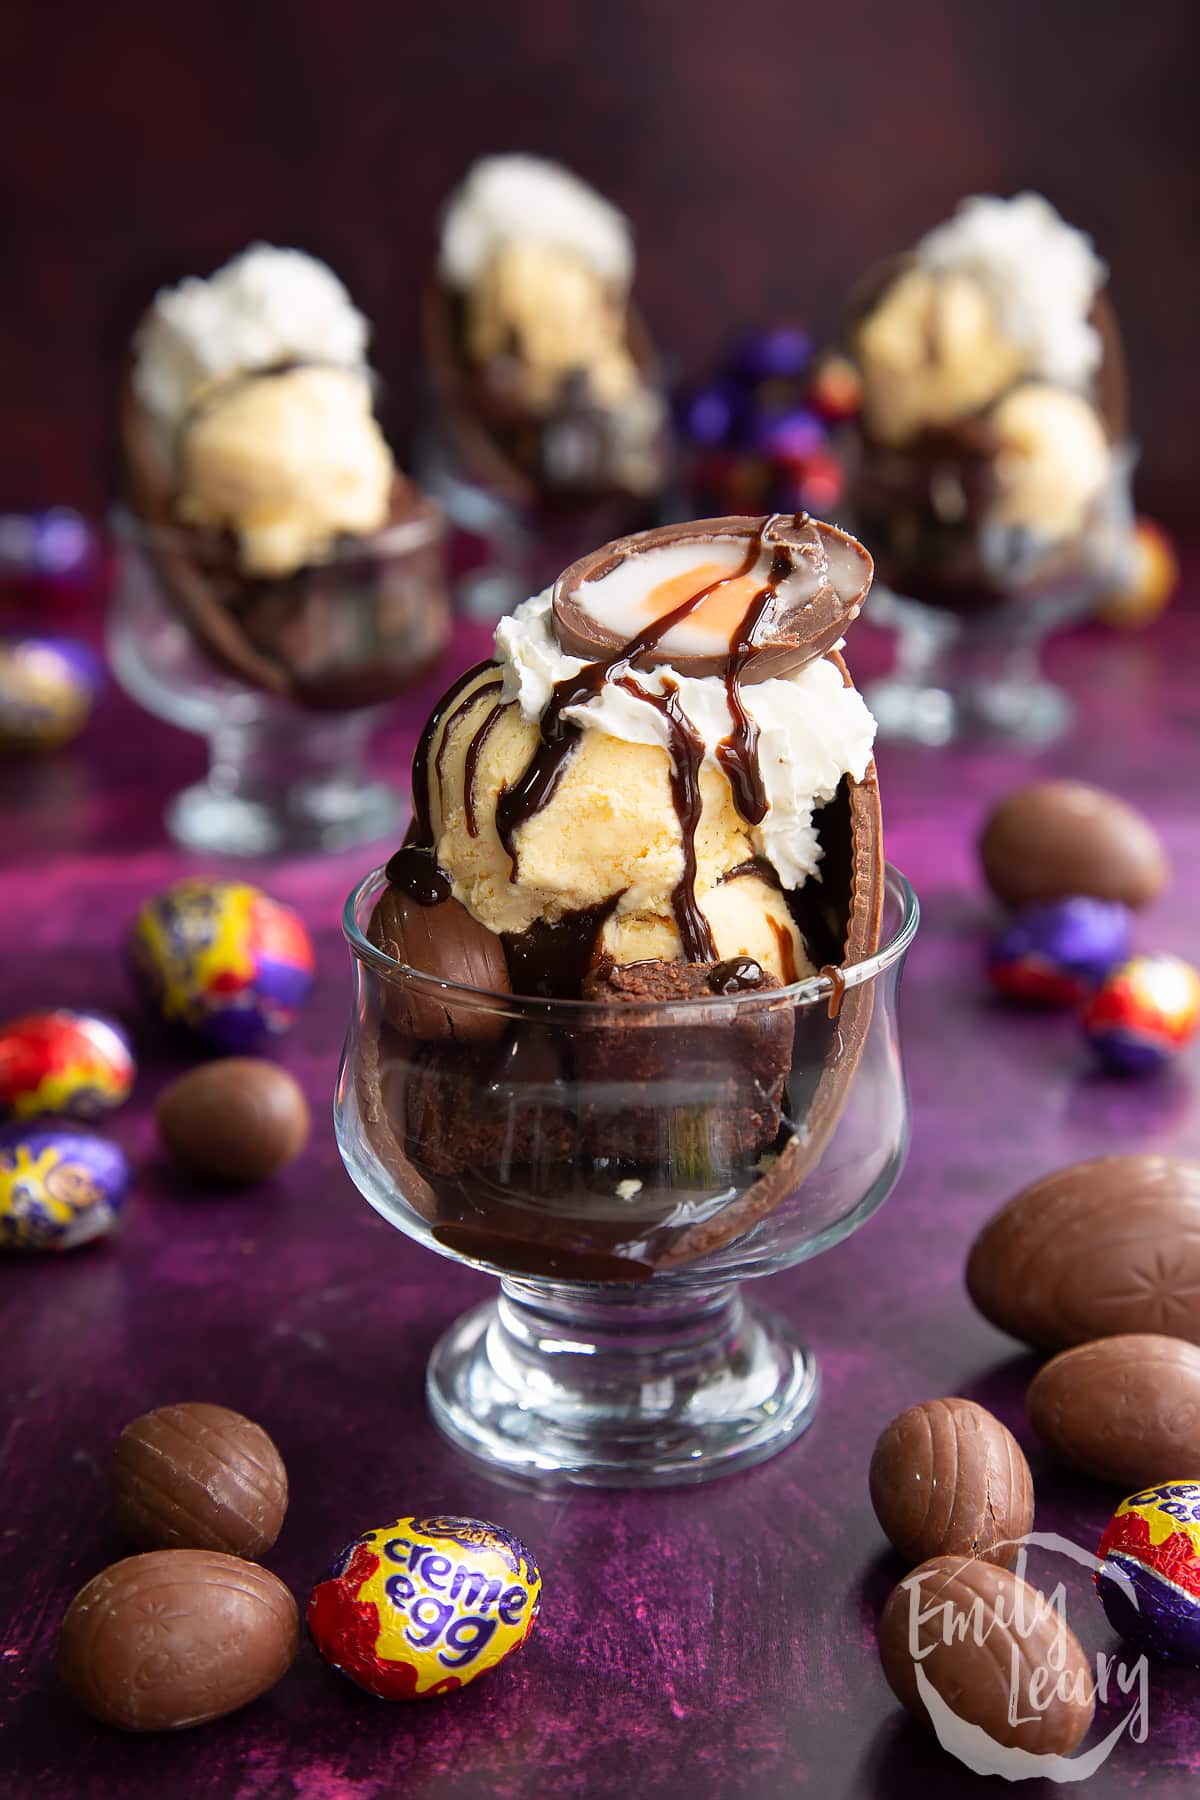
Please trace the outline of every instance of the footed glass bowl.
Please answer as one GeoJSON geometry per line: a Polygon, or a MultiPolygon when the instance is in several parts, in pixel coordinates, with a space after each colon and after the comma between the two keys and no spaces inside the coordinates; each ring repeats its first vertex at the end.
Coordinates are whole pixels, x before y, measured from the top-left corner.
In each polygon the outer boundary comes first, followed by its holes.
{"type": "Polygon", "coordinates": [[[329,849],[398,836],[403,802],[394,788],[368,774],[365,751],[383,704],[420,681],[444,651],[451,629],[441,515],[432,509],[341,547],[325,561],[285,579],[233,584],[195,568],[188,534],[145,525],[127,511],[115,516],[116,572],[108,623],[108,657],[121,684],[148,712],[207,738],[211,763],[205,779],[175,796],[167,810],[167,827],[180,844],[204,852],[257,855],[329,849]],[[229,655],[220,655],[222,636],[228,635],[229,655]]]}
{"type": "Polygon", "coordinates": [[[452,1442],[490,1467],[537,1481],[636,1486],[698,1481],[757,1462],[779,1451],[809,1424],[817,1402],[818,1372],[812,1353],[785,1325],[744,1302],[738,1283],[819,1254],[856,1229],[888,1195],[904,1160],[910,1124],[895,1013],[901,969],[918,925],[918,902],[903,875],[887,869],[881,950],[859,964],[773,992],[735,991],[697,1000],[629,1003],[502,997],[442,981],[399,964],[368,942],[367,927],[387,879],[378,869],[349,896],[343,920],[355,967],[354,1009],[337,1085],[338,1147],[355,1184],[380,1214],[429,1249],[501,1277],[501,1295],[456,1320],[434,1349],[427,1376],[432,1416],[452,1442]]]}

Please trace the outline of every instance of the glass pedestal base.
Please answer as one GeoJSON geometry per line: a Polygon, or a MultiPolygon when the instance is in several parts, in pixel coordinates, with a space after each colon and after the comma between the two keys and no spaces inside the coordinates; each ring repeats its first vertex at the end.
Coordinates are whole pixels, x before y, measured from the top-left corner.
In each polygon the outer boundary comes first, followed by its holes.
{"type": "Polygon", "coordinates": [[[747,1308],[736,1283],[700,1289],[666,1284],[662,1291],[587,1288],[506,1277],[500,1297],[465,1314],[442,1336],[430,1359],[426,1387],[435,1423],[456,1446],[488,1467],[534,1483],[629,1487],[697,1483],[747,1467],[776,1454],[808,1427],[816,1407],[820,1379],[812,1353],[777,1320],[747,1308]]]}
{"type": "Polygon", "coordinates": [[[374,720],[370,714],[346,714],[327,719],[259,718],[245,724],[224,723],[210,734],[210,769],[205,779],[175,796],[165,812],[168,829],[177,842],[199,852],[251,856],[339,849],[356,843],[399,838],[403,810],[399,795],[389,785],[368,775],[365,763],[366,741],[374,720]]]}

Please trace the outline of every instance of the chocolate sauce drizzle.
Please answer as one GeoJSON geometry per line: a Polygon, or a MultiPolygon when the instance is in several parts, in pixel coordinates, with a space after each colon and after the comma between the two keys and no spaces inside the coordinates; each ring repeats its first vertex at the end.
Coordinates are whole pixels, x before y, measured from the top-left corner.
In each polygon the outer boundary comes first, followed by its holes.
{"type": "MultiPolygon", "coordinates": [[[[463,787],[463,798],[465,822],[468,835],[474,838],[480,834],[475,804],[475,783],[480,754],[492,729],[501,715],[503,707],[497,700],[487,711],[482,722],[471,738],[464,760],[463,787]]],[[[498,680],[483,687],[478,692],[483,693],[499,689],[503,683],[498,680]]]]}
{"type": "MultiPolygon", "coordinates": [[[[404,845],[388,862],[385,872],[389,881],[419,905],[432,907],[451,897],[452,885],[449,877],[437,864],[433,839],[429,771],[430,752],[439,729],[458,709],[465,691],[483,674],[495,666],[484,661],[473,666],[455,681],[430,715],[416,747],[412,768],[413,819],[404,845]]],[[[497,677],[480,691],[499,688],[502,678],[497,677]]],[[[471,694],[468,703],[477,696],[471,694]]]]}
{"type": "MultiPolygon", "coordinates": [[[[683,841],[683,873],[671,899],[685,959],[693,961],[713,960],[711,933],[695,897],[695,834],[700,814],[699,776],[704,746],[679,708],[677,693],[669,685],[658,695],[633,682],[629,673],[639,660],[719,589],[752,573],[763,550],[767,534],[778,515],[772,515],[760,526],[738,567],[697,590],[609,657],[586,665],[579,673],[556,684],[541,721],[540,742],[520,781],[500,794],[496,811],[497,832],[511,862],[511,880],[517,877],[516,835],[523,824],[550,801],[581,736],[581,727],[564,716],[598,696],[606,684],[621,684],[655,707],[667,721],[672,769],[672,793],[683,841]]],[[[753,597],[732,638],[726,683],[733,728],[717,747],[717,760],[729,779],[739,812],[751,824],[760,823],[768,807],[758,755],[758,727],[743,705],[740,683],[745,665],[755,650],[758,627],[776,603],[779,584],[792,572],[788,552],[779,549],[772,560],[768,581],[753,597]]]]}

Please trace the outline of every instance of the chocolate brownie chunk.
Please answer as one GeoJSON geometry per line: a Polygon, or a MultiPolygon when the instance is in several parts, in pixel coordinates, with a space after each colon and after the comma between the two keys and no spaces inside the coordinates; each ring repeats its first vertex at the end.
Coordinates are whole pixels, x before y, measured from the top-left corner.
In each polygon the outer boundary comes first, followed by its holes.
{"type": "Polygon", "coordinates": [[[613,1004],[613,1022],[590,1024],[579,1033],[576,1049],[584,1150],[592,1156],[620,1158],[661,1170],[680,1186],[705,1185],[752,1162],[774,1142],[780,1127],[783,1090],[792,1059],[793,1019],[790,1007],[722,1005],[741,994],[778,990],[781,984],[747,957],[724,962],[697,964],[649,961],[617,966],[607,960],[584,979],[583,998],[613,1004]],[[714,1003],[681,1009],[678,1002],[714,1003]]]}

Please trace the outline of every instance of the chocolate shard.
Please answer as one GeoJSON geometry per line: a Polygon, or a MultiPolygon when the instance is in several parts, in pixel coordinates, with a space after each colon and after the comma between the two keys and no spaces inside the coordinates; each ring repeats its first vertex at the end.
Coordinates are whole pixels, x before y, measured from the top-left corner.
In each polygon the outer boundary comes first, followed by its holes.
{"type": "MultiPolygon", "coordinates": [[[[832,650],[861,609],[873,576],[872,557],[849,533],[800,513],[750,517],[734,516],[667,526],[621,539],[573,563],[556,581],[553,601],[555,632],[564,651],[589,663],[615,659],[630,640],[638,645],[634,661],[639,668],[665,663],[690,676],[722,675],[736,658],[739,681],[754,682],[787,674],[832,650]],[[606,580],[645,558],[645,609],[631,631],[629,617],[603,616],[612,603],[602,591],[606,580]],[[678,552],[695,549],[695,570],[680,569],[678,552]],[[671,551],[657,580],[652,558],[671,551]],[[670,615],[673,623],[656,635],[652,624],[670,615]]],[[[619,609],[625,615],[630,604],[629,584],[622,573],[619,609]]]]}
{"type": "MultiPolygon", "coordinates": [[[[511,991],[502,941],[451,896],[431,905],[423,904],[393,884],[384,892],[375,908],[367,933],[370,942],[398,963],[442,981],[503,996],[511,991]]],[[[493,1041],[503,1034],[506,1022],[501,1011],[461,999],[456,1002],[451,990],[436,995],[419,992],[401,976],[393,980],[383,976],[380,981],[383,1014],[390,1024],[422,1040],[451,1040],[464,1043],[493,1041]]]]}

